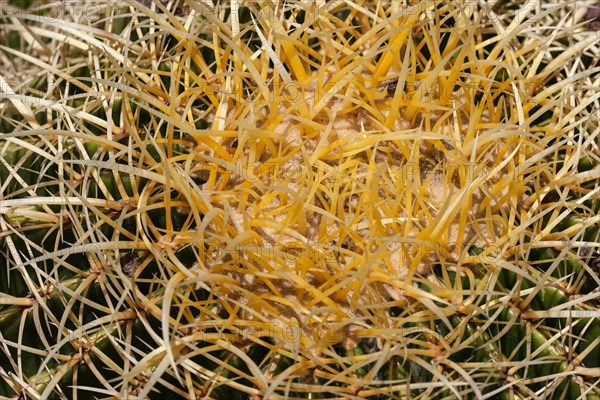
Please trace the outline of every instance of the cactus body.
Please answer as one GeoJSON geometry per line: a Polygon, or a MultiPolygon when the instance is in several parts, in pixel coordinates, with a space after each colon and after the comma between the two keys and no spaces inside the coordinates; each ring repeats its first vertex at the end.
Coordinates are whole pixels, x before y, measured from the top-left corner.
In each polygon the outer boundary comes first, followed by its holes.
{"type": "Polygon", "coordinates": [[[490,6],[469,1],[379,2],[356,0],[349,2],[162,2],[87,3],[85,19],[80,8],[59,12],[36,2],[2,18],[0,179],[0,398],[75,399],[120,398],[143,399],[600,399],[599,188],[598,35],[584,26],[587,4],[511,2],[490,6]]]}

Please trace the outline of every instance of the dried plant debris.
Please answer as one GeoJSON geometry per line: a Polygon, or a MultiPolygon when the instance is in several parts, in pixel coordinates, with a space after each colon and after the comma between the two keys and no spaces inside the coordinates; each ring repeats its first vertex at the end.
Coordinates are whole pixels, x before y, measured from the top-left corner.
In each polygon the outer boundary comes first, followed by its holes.
{"type": "Polygon", "coordinates": [[[585,261],[593,272],[600,278],[600,254],[596,248],[588,247],[581,247],[579,253],[580,257],[585,261]]]}
{"type": "Polygon", "coordinates": [[[142,259],[137,252],[128,253],[120,258],[120,262],[121,268],[124,274],[129,277],[132,277],[134,273],[139,267],[141,264],[142,259]]]}
{"type": "Polygon", "coordinates": [[[584,17],[584,20],[588,21],[587,25],[588,29],[592,31],[596,31],[600,30],[600,2],[590,6],[587,11],[584,17]]]}

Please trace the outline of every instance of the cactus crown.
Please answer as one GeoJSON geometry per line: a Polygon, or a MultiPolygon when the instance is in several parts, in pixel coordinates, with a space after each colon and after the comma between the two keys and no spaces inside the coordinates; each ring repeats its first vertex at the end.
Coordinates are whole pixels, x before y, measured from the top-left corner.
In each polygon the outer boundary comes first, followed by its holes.
{"type": "Polygon", "coordinates": [[[215,4],[205,1],[82,3],[63,9],[33,3],[22,9],[5,4],[1,33],[0,214],[0,396],[19,398],[209,398],[219,399],[368,398],[600,398],[598,377],[600,338],[598,307],[599,185],[598,32],[588,30],[584,3],[434,1],[294,1],[258,2],[234,0],[215,4]]]}

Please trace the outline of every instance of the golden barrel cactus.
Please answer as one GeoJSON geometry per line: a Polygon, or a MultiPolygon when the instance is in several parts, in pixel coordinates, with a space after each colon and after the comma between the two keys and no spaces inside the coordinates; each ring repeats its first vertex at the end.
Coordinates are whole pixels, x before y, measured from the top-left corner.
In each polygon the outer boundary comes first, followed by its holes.
{"type": "Polygon", "coordinates": [[[0,34],[0,397],[16,399],[600,399],[600,265],[599,36],[590,13],[593,2],[356,0],[68,2],[3,2],[0,34]]]}

